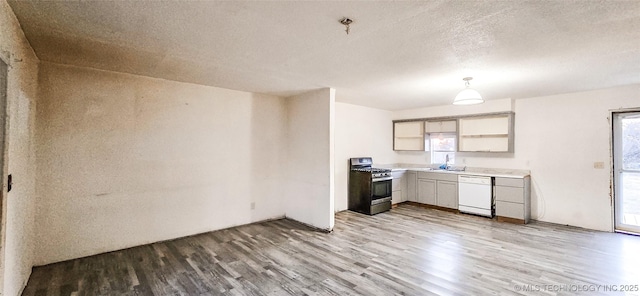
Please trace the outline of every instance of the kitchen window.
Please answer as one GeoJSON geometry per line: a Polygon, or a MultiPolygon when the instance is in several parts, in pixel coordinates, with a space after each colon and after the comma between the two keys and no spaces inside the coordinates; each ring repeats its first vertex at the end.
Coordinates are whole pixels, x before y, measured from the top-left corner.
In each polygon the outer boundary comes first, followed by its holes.
{"type": "Polygon", "coordinates": [[[456,133],[431,133],[427,135],[428,143],[425,143],[425,147],[428,147],[431,157],[431,164],[444,164],[446,161],[446,156],[449,155],[449,160],[448,164],[455,164],[456,139],[457,137],[456,133]]]}

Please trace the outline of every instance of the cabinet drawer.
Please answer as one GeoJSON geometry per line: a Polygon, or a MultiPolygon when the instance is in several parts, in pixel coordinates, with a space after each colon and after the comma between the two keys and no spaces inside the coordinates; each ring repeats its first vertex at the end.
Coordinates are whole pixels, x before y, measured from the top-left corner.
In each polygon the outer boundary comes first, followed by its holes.
{"type": "Polygon", "coordinates": [[[458,175],[454,173],[446,173],[426,172],[418,172],[418,178],[421,179],[429,179],[433,180],[450,181],[457,182],[457,177],[458,175]]]}
{"type": "Polygon", "coordinates": [[[432,181],[436,177],[434,173],[428,172],[417,172],[417,175],[418,179],[432,179],[432,181]]]}
{"type": "Polygon", "coordinates": [[[515,187],[495,186],[496,194],[496,201],[506,201],[516,203],[524,203],[524,189],[522,188],[515,187]]]}
{"type": "Polygon", "coordinates": [[[393,178],[396,179],[394,178],[399,178],[403,177],[406,172],[407,171],[400,170],[396,170],[398,171],[392,171],[391,173],[393,178]]]}
{"type": "Polygon", "coordinates": [[[501,201],[496,201],[496,215],[499,216],[525,220],[524,213],[524,204],[520,203],[516,203],[501,201]]]}
{"type": "Polygon", "coordinates": [[[524,187],[524,179],[520,178],[502,178],[496,177],[495,180],[495,185],[498,186],[521,187],[524,187]]]}

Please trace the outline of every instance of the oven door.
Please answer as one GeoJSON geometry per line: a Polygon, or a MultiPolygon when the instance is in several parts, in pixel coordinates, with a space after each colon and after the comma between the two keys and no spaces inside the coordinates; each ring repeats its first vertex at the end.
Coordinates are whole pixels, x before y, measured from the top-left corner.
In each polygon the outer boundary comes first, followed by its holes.
{"type": "Polygon", "coordinates": [[[372,179],[372,205],[375,204],[386,201],[386,200],[390,200],[392,193],[392,177],[386,177],[384,178],[372,179]]]}

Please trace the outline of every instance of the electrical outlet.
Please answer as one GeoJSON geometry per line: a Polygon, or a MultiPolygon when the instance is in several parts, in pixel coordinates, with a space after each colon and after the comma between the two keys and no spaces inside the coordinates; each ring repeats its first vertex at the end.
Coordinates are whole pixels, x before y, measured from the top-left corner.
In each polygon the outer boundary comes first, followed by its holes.
{"type": "Polygon", "coordinates": [[[604,169],[604,162],[594,162],[593,168],[594,167],[596,169],[604,169]]]}
{"type": "Polygon", "coordinates": [[[251,205],[251,210],[254,210],[255,208],[255,202],[252,202],[251,205]]]}

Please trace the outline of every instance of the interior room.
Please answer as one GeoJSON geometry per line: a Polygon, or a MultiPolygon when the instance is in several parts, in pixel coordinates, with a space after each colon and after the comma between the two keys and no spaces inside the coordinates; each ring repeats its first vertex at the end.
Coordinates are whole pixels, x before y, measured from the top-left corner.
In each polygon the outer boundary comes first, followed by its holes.
{"type": "Polygon", "coordinates": [[[0,295],[453,295],[513,294],[640,293],[640,90],[640,1],[218,1],[64,1],[0,0],[0,130],[2,182],[0,201],[0,295]]]}

